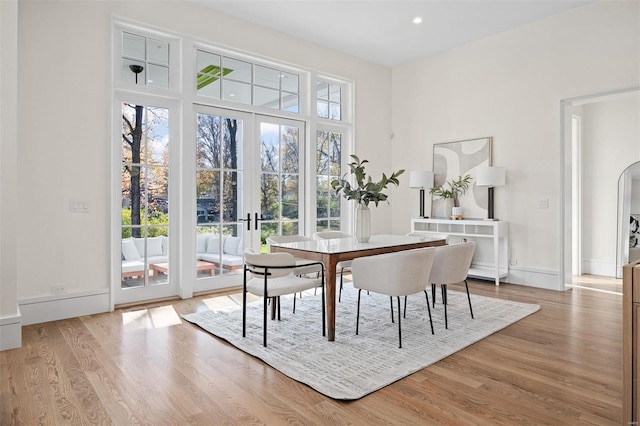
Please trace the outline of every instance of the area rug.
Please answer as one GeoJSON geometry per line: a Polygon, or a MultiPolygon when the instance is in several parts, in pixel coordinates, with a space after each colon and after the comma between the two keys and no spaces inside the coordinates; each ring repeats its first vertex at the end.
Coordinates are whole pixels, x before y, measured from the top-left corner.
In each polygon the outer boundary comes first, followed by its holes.
{"type": "MultiPolygon", "coordinates": [[[[303,383],[331,398],[342,400],[358,399],[432,364],[518,321],[539,310],[540,306],[475,295],[471,295],[475,319],[471,319],[466,294],[448,290],[448,330],[444,325],[443,306],[439,299],[432,311],[435,335],[430,330],[424,294],[409,296],[406,318],[402,319],[402,348],[398,348],[398,325],[391,322],[389,297],[362,293],[359,335],[355,335],[357,289],[345,288],[336,309],[336,339],[332,343],[322,337],[320,296],[306,295],[296,301],[296,313],[292,313],[292,298],[283,298],[281,302],[281,321],[268,321],[268,347],[262,346],[262,302],[248,303],[247,318],[247,338],[242,337],[242,306],[184,315],[184,319],[256,357],[293,379],[303,383]]],[[[397,307],[394,302],[394,314],[397,318],[397,307]]]]}

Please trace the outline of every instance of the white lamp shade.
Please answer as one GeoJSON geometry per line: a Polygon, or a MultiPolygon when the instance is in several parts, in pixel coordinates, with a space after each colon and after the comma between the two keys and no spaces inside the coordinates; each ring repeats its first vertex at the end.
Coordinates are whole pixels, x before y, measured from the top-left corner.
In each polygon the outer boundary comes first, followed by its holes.
{"type": "Polygon", "coordinates": [[[411,171],[409,177],[409,188],[427,189],[432,188],[434,183],[434,173],[430,171],[411,171]]]}
{"type": "Polygon", "coordinates": [[[476,170],[476,174],[475,178],[476,186],[483,186],[492,187],[501,186],[505,185],[505,168],[501,167],[492,167],[486,166],[484,167],[480,167],[476,170]]]}

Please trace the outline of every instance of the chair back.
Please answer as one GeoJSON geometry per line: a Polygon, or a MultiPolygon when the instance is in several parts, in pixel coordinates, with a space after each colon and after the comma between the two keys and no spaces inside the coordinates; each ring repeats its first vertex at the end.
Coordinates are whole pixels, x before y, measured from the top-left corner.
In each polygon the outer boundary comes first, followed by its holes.
{"type": "Polygon", "coordinates": [[[390,296],[400,296],[423,292],[429,283],[430,272],[435,258],[435,248],[423,248],[421,249],[409,250],[357,258],[352,261],[352,274],[353,284],[355,288],[363,289],[390,296]]]}
{"type": "Polygon", "coordinates": [[[267,237],[266,242],[268,245],[288,243],[306,241],[313,240],[313,238],[301,235],[274,235],[267,237]]]}
{"type": "Polygon", "coordinates": [[[433,284],[449,284],[461,282],[466,280],[469,271],[476,245],[475,240],[463,243],[435,247],[435,258],[429,282],[433,284]]]}
{"type": "Polygon", "coordinates": [[[317,240],[335,239],[342,238],[353,238],[353,235],[340,231],[325,231],[321,232],[317,232],[313,234],[313,238],[317,240]]]}
{"type": "Polygon", "coordinates": [[[291,274],[296,264],[294,257],[289,253],[258,253],[249,248],[244,250],[244,258],[248,269],[254,278],[264,278],[265,270],[266,268],[269,278],[278,278],[291,274]],[[285,266],[292,266],[289,268],[278,268],[268,269],[268,267],[282,267],[285,266]]]}

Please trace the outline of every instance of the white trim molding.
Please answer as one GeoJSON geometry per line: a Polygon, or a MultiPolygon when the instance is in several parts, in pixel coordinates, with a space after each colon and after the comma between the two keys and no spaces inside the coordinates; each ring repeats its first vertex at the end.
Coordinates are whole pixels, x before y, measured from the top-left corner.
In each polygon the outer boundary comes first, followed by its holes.
{"type": "Polygon", "coordinates": [[[21,310],[23,318],[22,325],[28,325],[101,313],[110,312],[110,294],[107,288],[49,296],[39,297],[19,300],[18,304],[21,310]]]}
{"type": "Polygon", "coordinates": [[[559,275],[558,271],[510,265],[509,270],[509,275],[506,281],[511,284],[524,285],[531,287],[553,290],[565,290],[566,286],[559,287],[559,275]]]}
{"type": "Polygon", "coordinates": [[[0,318],[0,351],[1,351],[22,347],[22,316],[19,309],[16,315],[0,318]]]}
{"type": "Polygon", "coordinates": [[[616,277],[616,265],[615,261],[610,261],[598,259],[582,259],[581,266],[583,274],[587,274],[610,277],[616,277]]]}

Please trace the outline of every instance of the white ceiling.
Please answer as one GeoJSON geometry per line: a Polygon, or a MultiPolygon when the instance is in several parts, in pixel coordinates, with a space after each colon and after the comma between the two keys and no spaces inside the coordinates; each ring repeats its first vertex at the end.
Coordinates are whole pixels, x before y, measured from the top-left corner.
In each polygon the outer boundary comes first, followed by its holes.
{"type": "Polygon", "coordinates": [[[594,0],[417,0],[410,1],[402,0],[287,0],[283,1],[261,0],[193,0],[223,13],[386,66],[391,67],[425,57],[463,44],[598,1],[594,0]],[[423,22],[418,25],[411,23],[415,16],[422,16],[423,22]]]}

